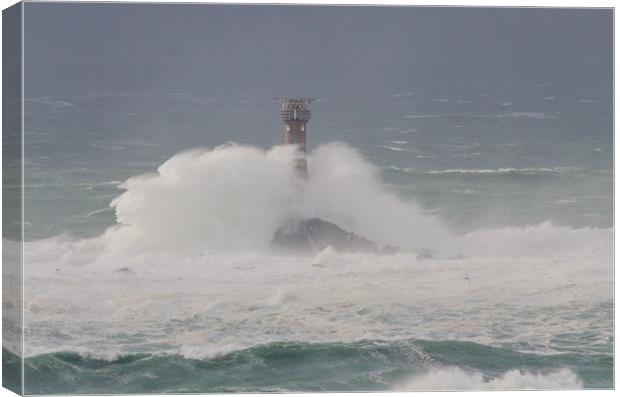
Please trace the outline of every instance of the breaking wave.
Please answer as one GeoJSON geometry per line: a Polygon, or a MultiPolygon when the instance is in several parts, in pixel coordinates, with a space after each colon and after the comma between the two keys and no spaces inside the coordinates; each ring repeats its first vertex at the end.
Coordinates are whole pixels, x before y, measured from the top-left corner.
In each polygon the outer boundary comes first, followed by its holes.
{"type": "Polygon", "coordinates": [[[392,171],[412,174],[425,175],[440,176],[444,175],[449,176],[530,176],[559,175],[568,174],[583,171],[578,167],[555,167],[551,168],[541,167],[529,167],[523,168],[503,167],[495,169],[449,169],[441,170],[419,171],[409,167],[401,167],[391,166],[387,168],[392,171]]]}
{"type": "Polygon", "coordinates": [[[434,175],[449,174],[491,174],[508,175],[512,174],[531,175],[535,175],[549,173],[565,173],[573,171],[578,171],[579,169],[575,167],[564,167],[544,168],[540,167],[526,168],[517,168],[505,167],[507,168],[489,169],[458,169],[438,170],[428,171],[428,174],[434,175]]]}
{"type": "Polygon", "coordinates": [[[567,369],[562,369],[541,373],[533,373],[516,369],[508,371],[496,378],[491,378],[478,372],[465,371],[457,367],[449,367],[445,368],[435,368],[422,375],[416,375],[402,384],[397,386],[396,390],[404,391],[471,390],[558,390],[583,389],[583,383],[575,373],[567,369]]]}
{"type": "Polygon", "coordinates": [[[343,144],[332,144],[319,147],[309,158],[311,177],[306,184],[296,178],[290,165],[296,155],[292,148],[279,146],[267,151],[247,146],[227,145],[212,149],[197,149],[177,154],[160,166],[155,173],[136,176],[123,183],[124,192],[110,204],[116,213],[117,225],[108,229],[101,238],[79,242],[76,255],[67,254],[65,260],[77,256],[83,261],[95,251],[103,249],[110,253],[129,252],[173,252],[191,255],[207,252],[248,252],[264,250],[269,244],[276,229],[289,218],[319,218],[333,222],[350,231],[382,244],[390,244],[409,249],[424,248],[440,250],[446,240],[451,238],[451,233],[439,219],[425,215],[416,203],[406,201],[385,189],[379,177],[378,169],[364,160],[357,151],[343,144]],[[83,256],[85,250],[91,254],[83,256]]]}
{"type": "MultiPolygon", "coordinates": [[[[66,351],[27,357],[25,363],[28,392],[32,394],[61,393],[139,393],[184,392],[311,391],[454,390],[578,389],[584,387],[611,387],[604,377],[609,376],[613,368],[613,358],[604,355],[590,356],[575,354],[540,355],[495,348],[470,342],[449,341],[399,340],[395,341],[363,340],[350,343],[339,342],[321,343],[282,342],[263,344],[201,357],[187,357],[177,354],[147,353],[118,355],[113,357],[94,357],[88,354],[66,351]],[[521,370],[525,365],[530,369],[521,370]]],[[[3,360],[10,365],[15,364],[11,353],[3,349],[3,360]]]]}
{"type": "Polygon", "coordinates": [[[198,149],[176,154],[153,173],[131,178],[122,184],[123,192],[110,204],[118,222],[98,238],[76,240],[63,236],[25,243],[25,297],[26,351],[31,393],[94,393],[113,383],[119,392],[375,390],[430,387],[441,374],[454,373],[462,382],[449,388],[540,388],[609,387],[611,359],[607,349],[613,341],[613,229],[569,229],[546,223],[523,228],[508,228],[455,235],[437,218],[426,215],[415,202],[405,200],[386,188],[380,178],[380,169],[366,161],[356,150],[341,143],[321,146],[309,155],[310,177],[305,183],[295,176],[291,165],[296,155],[292,148],[281,146],[268,150],[230,144],[213,149],[198,149]],[[374,241],[403,248],[397,255],[343,253],[327,248],[313,257],[277,255],[266,250],[277,226],[291,217],[322,218],[374,241]]]}

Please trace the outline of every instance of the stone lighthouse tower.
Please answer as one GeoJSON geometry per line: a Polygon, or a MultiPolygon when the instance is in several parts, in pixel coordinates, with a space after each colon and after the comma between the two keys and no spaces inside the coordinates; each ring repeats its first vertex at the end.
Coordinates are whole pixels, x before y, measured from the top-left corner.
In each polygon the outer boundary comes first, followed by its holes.
{"type": "Polygon", "coordinates": [[[310,98],[278,98],[281,102],[280,118],[285,123],[285,144],[290,144],[297,145],[300,152],[301,157],[296,160],[295,167],[300,177],[307,178],[308,173],[306,155],[306,140],[307,124],[311,117],[310,102],[314,99],[310,98]]]}

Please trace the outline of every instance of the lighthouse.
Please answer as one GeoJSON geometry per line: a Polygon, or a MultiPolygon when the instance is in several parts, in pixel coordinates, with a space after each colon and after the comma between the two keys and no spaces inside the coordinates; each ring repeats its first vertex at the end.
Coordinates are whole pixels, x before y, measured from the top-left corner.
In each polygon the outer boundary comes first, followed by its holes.
{"type": "Polygon", "coordinates": [[[310,102],[314,100],[311,98],[276,98],[281,101],[280,118],[285,123],[285,144],[297,145],[299,151],[300,157],[296,159],[295,168],[298,174],[303,178],[307,178],[308,172],[306,156],[306,140],[307,124],[311,117],[310,102]]]}

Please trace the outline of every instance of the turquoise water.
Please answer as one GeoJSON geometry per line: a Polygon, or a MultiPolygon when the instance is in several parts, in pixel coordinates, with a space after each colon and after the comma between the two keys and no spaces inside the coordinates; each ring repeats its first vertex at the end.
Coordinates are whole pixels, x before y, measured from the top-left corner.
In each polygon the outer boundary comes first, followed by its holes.
{"type": "MultiPolygon", "coordinates": [[[[361,341],[353,343],[330,343],[314,344],[290,342],[273,343],[233,352],[206,360],[187,359],[178,355],[134,354],[107,361],[84,357],[72,352],[59,352],[26,358],[26,393],[33,394],[61,393],[65,394],[128,393],[172,393],[322,391],[373,391],[407,389],[403,382],[410,378],[427,374],[434,368],[458,366],[466,373],[481,374],[483,381],[476,388],[485,389],[485,383],[511,370],[550,372],[559,368],[568,368],[579,376],[586,388],[610,388],[613,368],[613,358],[608,354],[581,354],[573,353],[546,355],[523,353],[469,342],[403,340],[394,342],[376,341],[361,341]]],[[[10,360],[11,354],[3,350],[3,357],[10,360]]]]}

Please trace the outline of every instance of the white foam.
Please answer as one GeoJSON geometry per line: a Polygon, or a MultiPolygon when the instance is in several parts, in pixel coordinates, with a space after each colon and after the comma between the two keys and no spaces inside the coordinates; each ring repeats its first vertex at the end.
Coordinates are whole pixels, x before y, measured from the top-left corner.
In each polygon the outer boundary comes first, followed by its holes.
{"type": "MultiPolygon", "coordinates": [[[[449,118],[454,117],[477,118],[483,119],[488,118],[526,118],[542,120],[545,119],[554,119],[556,116],[541,112],[533,112],[515,111],[517,112],[494,114],[468,113],[458,113],[436,114],[409,114],[402,117],[412,119],[435,118],[449,118]]],[[[510,103],[505,103],[501,106],[510,106],[510,103]]]]}
{"type": "MultiPolygon", "coordinates": [[[[27,355],[70,346],[87,348],[94,356],[104,357],[118,351],[135,352],[149,350],[150,344],[164,344],[192,357],[209,357],[224,346],[245,347],[274,341],[291,340],[314,342],[349,341],[364,339],[444,339],[469,340],[489,345],[519,343],[551,349],[554,335],[587,332],[597,336],[586,341],[579,340],[577,348],[584,350],[590,343],[596,349],[612,335],[611,315],[595,308],[613,298],[612,230],[571,229],[545,224],[537,227],[481,231],[457,238],[441,240],[455,252],[452,256],[431,253],[431,258],[408,252],[385,256],[339,253],[329,248],[313,258],[278,256],[259,253],[206,253],[184,257],[159,251],[132,254],[105,251],[91,264],[83,265],[79,258],[99,248],[86,249],[91,242],[79,242],[75,252],[70,243],[59,239],[27,243],[26,311],[27,355]],[[145,335],[141,338],[128,338],[122,335],[145,335]]],[[[405,238],[424,238],[421,231],[405,238]]]]}
{"type": "Polygon", "coordinates": [[[392,151],[396,151],[398,152],[407,150],[401,147],[393,146],[382,145],[381,147],[388,150],[392,151]]]}
{"type": "Polygon", "coordinates": [[[555,116],[549,115],[545,113],[541,112],[511,112],[513,113],[503,114],[498,114],[497,117],[500,118],[506,117],[519,118],[527,118],[540,120],[547,119],[555,118],[555,116]]]}
{"type": "Polygon", "coordinates": [[[248,348],[253,346],[245,346],[230,342],[226,342],[216,346],[209,346],[186,344],[179,349],[177,353],[188,359],[209,360],[224,356],[233,352],[248,348]]]}
{"type": "Polygon", "coordinates": [[[286,146],[267,151],[241,145],[184,152],[165,162],[155,173],[132,178],[124,184],[126,190],[112,203],[120,223],[98,238],[75,240],[62,236],[25,244],[25,297],[26,355],[70,346],[98,357],[114,357],[116,353],[150,351],[159,345],[192,357],[209,357],[222,351],[273,341],[292,340],[313,342],[370,339],[448,339],[469,340],[490,345],[514,343],[553,349],[553,335],[588,331],[597,336],[578,344],[584,350],[589,342],[596,348],[612,335],[612,317],[598,308],[613,301],[612,255],[613,229],[570,229],[546,223],[525,228],[484,230],[457,237],[438,220],[425,214],[415,202],[407,201],[385,189],[378,168],[367,162],[356,150],[341,143],[319,147],[309,157],[311,176],[307,183],[299,182],[290,166],[296,155],[286,146]],[[404,248],[396,255],[343,254],[328,248],[315,257],[279,256],[264,252],[279,221],[289,216],[320,217],[373,240],[404,248]],[[430,249],[430,255],[417,255],[420,248],[430,249]]]}
{"type": "Polygon", "coordinates": [[[552,168],[538,167],[518,168],[508,167],[503,167],[496,169],[457,169],[435,170],[427,172],[430,174],[528,174],[551,173],[562,173],[579,170],[577,167],[556,167],[552,168]]]}
{"type": "Polygon", "coordinates": [[[480,372],[467,372],[457,367],[441,367],[432,369],[425,374],[412,377],[399,385],[395,388],[401,391],[413,391],[436,390],[448,391],[453,390],[520,390],[579,389],[583,388],[583,384],[575,373],[567,369],[560,369],[545,373],[535,373],[512,370],[492,379],[486,379],[480,372]]]}
{"type": "Polygon", "coordinates": [[[71,103],[66,101],[60,100],[55,100],[49,97],[40,97],[36,98],[26,98],[26,101],[36,103],[48,105],[55,108],[61,108],[71,107],[75,106],[71,103]]]}

